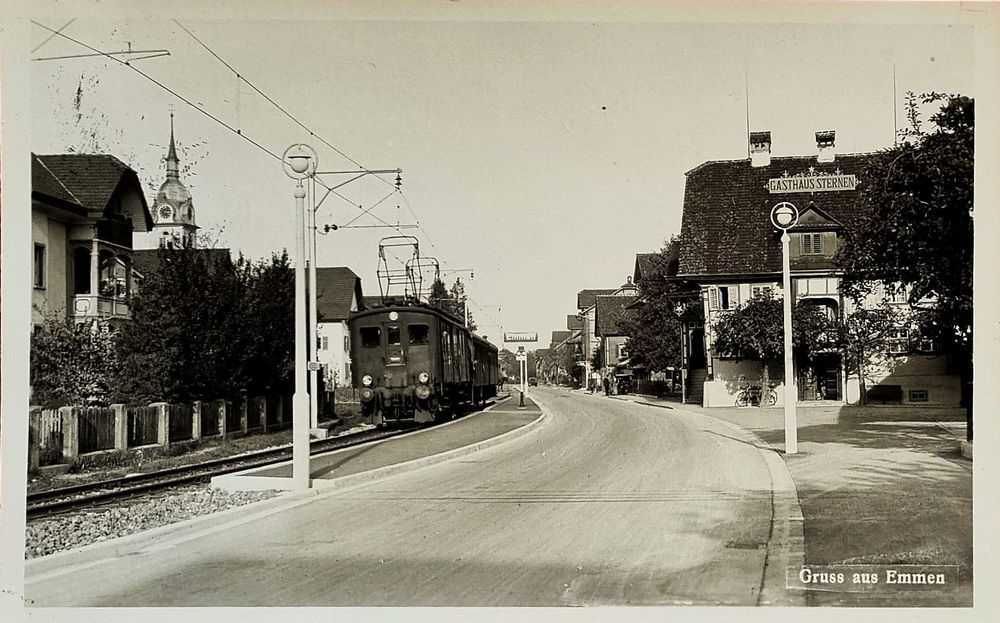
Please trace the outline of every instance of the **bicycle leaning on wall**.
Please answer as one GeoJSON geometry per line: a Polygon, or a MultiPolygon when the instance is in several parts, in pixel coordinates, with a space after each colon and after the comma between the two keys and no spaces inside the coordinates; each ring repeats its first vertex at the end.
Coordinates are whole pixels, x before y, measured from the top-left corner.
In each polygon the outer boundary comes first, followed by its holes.
{"type": "Polygon", "coordinates": [[[773,384],[769,384],[766,396],[766,399],[763,395],[762,386],[758,384],[748,384],[742,387],[737,395],[736,402],[736,407],[761,406],[762,398],[766,401],[763,406],[774,406],[777,401],[777,394],[773,384]]]}

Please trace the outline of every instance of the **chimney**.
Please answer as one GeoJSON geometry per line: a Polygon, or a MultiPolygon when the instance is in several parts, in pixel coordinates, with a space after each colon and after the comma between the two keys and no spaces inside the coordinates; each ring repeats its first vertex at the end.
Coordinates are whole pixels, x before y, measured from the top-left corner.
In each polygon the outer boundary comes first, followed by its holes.
{"type": "Polygon", "coordinates": [[[761,131],[759,132],[751,132],[749,136],[751,167],[764,167],[770,165],[771,137],[770,131],[761,131]]]}
{"type": "Polygon", "coordinates": [[[835,130],[817,131],[815,135],[818,151],[817,162],[833,162],[835,158],[835,130]]]}

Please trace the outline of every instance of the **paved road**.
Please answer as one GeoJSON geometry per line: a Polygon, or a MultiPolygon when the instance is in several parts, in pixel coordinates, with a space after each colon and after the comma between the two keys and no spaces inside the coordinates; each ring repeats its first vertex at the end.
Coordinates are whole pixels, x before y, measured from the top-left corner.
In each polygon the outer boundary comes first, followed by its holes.
{"type": "Polygon", "coordinates": [[[255,606],[424,605],[511,606],[680,604],[695,603],[756,604],[761,588],[771,516],[770,480],[761,453],[726,427],[697,416],[607,398],[542,388],[533,390],[552,413],[542,426],[518,439],[465,457],[326,497],[208,536],[91,568],[27,581],[28,596],[39,605],[149,606],[255,606]]]}

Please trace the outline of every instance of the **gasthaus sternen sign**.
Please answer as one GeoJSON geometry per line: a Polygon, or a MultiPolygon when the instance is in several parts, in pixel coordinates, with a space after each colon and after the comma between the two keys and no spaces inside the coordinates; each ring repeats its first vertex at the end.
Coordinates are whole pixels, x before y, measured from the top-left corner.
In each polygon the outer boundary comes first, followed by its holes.
{"type": "Polygon", "coordinates": [[[504,341],[513,343],[524,342],[529,342],[533,343],[538,341],[538,336],[537,332],[504,332],[504,341]]]}
{"type": "Polygon", "coordinates": [[[770,193],[817,192],[842,191],[852,191],[856,189],[857,180],[855,175],[832,174],[830,175],[812,174],[799,176],[786,176],[768,179],[768,188],[770,193]]]}

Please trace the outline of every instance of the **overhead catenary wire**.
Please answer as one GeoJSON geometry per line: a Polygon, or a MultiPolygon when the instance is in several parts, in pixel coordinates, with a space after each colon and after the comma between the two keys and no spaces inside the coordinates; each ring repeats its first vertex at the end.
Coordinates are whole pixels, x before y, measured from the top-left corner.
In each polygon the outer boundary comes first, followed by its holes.
{"type": "MultiPolygon", "coordinates": [[[[223,58],[189,29],[182,24],[175,18],[174,22],[179,27],[236,76],[238,80],[246,84],[311,136],[360,168],[367,169],[363,164],[316,133],[253,83],[243,74],[223,58]]],[[[429,234],[417,217],[413,208],[405,194],[403,198],[418,227],[437,254],[441,256],[440,250],[431,238],[429,234]]],[[[379,175],[373,176],[387,185],[393,185],[393,183],[379,175]]]]}
{"type": "MultiPolygon", "coordinates": [[[[128,68],[218,124],[229,131],[243,139],[264,153],[281,162],[282,156],[271,150],[241,131],[206,110],[167,85],[127,62],[117,58],[110,54],[86,43],[31,19],[31,23],[72,42],[128,68]]],[[[364,208],[358,206],[348,198],[328,186],[321,180],[316,180],[320,185],[357,209],[364,211],[364,208]]],[[[385,225],[392,227],[402,234],[400,230],[375,214],[370,215],[385,225]]]]}

